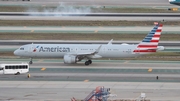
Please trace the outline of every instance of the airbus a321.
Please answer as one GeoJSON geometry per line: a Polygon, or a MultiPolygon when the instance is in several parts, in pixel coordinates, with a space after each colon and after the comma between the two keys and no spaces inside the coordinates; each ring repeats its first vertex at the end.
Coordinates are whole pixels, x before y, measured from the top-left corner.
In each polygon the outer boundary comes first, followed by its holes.
{"type": "Polygon", "coordinates": [[[32,64],[33,63],[32,60],[34,58],[62,58],[64,59],[64,63],[69,64],[77,63],[78,62],[84,59],[85,60],[85,65],[89,65],[92,63],[92,59],[99,58],[121,58],[134,57],[141,56],[145,54],[149,54],[154,53],[159,50],[164,50],[164,47],[162,46],[158,46],[158,45],[162,30],[162,24],[156,24],[154,27],[147,35],[139,44],[131,44],[133,45],[127,44],[112,44],[112,40],[107,44],[29,44],[21,46],[20,48],[14,51],[14,55],[20,56],[23,57],[27,57],[31,58],[30,62],[28,63],[32,64]]]}

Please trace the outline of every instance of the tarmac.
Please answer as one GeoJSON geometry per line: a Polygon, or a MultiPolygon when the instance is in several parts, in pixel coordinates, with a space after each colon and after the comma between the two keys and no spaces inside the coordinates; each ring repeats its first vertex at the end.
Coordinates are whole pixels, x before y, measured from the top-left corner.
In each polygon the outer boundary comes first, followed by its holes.
{"type": "MultiPolygon", "coordinates": [[[[107,88],[111,88],[111,92],[117,95],[117,97],[109,99],[128,99],[133,100],[139,98],[141,92],[146,93],[147,99],[150,99],[152,101],[179,101],[180,97],[179,98],[180,88],[179,86],[180,78],[179,74],[180,70],[180,61],[151,61],[117,60],[93,60],[93,65],[85,66],[83,61],[77,64],[73,64],[69,65],[68,64],[64,64],[62,60],[56,59],[34,59],[34,64],[30,66],[30,72],[31,77],[27,79],[27,74],[17,75],[0,75],[0,100],[3,101],[46,101],[69,101],[73,96],[77,99],[82,99],[86,97],[96,86],[103,86],[107,88]],[[148,72],[151,67],[152,71],[148,72]],[[160,76],[157,80],[156,76],[160,76]],[[45,68],[44,71],[40,69],[45,68]]],[[[0,63],[19,63],[28,61],[28,59],[0,59],[0,63]]]]}
{"type": "MultiPolygon", "coordinates": [[[[123,26],[95,26],[91,27],[87,26],[70,26],[72,27],[64,26],[59,26],[61,27],[53,26],[44,26],[46,27],[38,26],[16,26],[10,27],[4,26],[0,26],[0,33],[4,32],[11,33],[11,32],[13,33],[17,32],[15,33],[88,33],[105,33],[109,34],[114,33],[123,34],[127,33],[138,34],[146,34],[152,30],[153,26],[123,26]]],[[[169,33],[174,34],[179,34],[180,32],[179,30],[180,26],[163,26],[163,34],[167,34],[169,33]]]]}
{"type": "MultiPolygon", "coordinates": [[[[70,101],[70,98],[74,97],[78,99],[82,99],[86,97],[96,86],[103,86],[107,88],[111,88],[111,93],[117,94],[117,98],[110,98],[113,99],[129,99],[134,100],[139,98],[141,92],[146,93],[147,99],[150,99],[152,101],[179,101],[180,97],[180,88],[179,84],[180,78],[179,74],[180,70],[180,61],[151,61],[113,60],[93,60],[93,64],[88,66],[84,66],[84,63],[81,63],[69,65],[63,64],[63,61],[58,59],[56,60],[34,59],[34,64],[30,66],[30,71],[31,77],[27,79],[27,74],[17,75],[0,75],[0,101],[70,101]],[[41,68],[46,68],[46,70],[42,71],[41,68]],[[156,78],[157,74],[159,77],[158,81],[156,78]],[[152,70],[151,72],[147,71],[151,68],[152,70]]],[[[22,5],[32,5],[36,4],[41,5],[62,5],[60,4],[69,5],[93,5],[102,6],[106,5],[130,7],[134,6],[149,7],[155,6],[158,7],[178,7],[170,4],[167,0],[133,0],[133,2],[130,0],[115,0],[111,1],[107,0],[103,1],[99,0],[94,1],[90,0],[84,2],[84,0],[50,0],[34,0],[31,2],[26,2],[20,4],[22,5]]],[[[47,17],[21,17],[17,16],[13,17],[9,17],[1,16],[0,19],[3,20],[42,20],[107,20],[137,20],[162,21],[162,19],[169,20],[174,20],[178,21],[180,18],[167,18],[163,17],[155,18],[113,18],[109,19],[108,17],[102,19],[101,17],[97,18],[79,17],[58,17],[60,18],[54,17],[55,18],[47,17]]],[[[0,59],[0,63],[16,63],[27,62],[27,59],[0,59]]],[[[17,3],[6,1],[0,4],[3,5],[20,5],[18,1],[17,3]]]]}
{"type": "Polygon", "coordinates": [[[86,97],[92,90],[96,88],[96,86],[103,86],[107,88],[111,88],[112,93],[117,95],[117,97],[113,98],[109,98],[112,99],[129,99],[134,100],[139,98],[141,92],[146,93],[147,98],[145,99],[149,99],[152,101],[179,101],[180,97],[179,96],[180,90],[179,83],[166,83],[158,82],[154,83],[136,82],[75,82],[47,81],[1,81],[0,86],[0,91],[1,89],[0,96],[0,100],[3,101],[70,101],[70,98],[74,97],[77,99],[82,99],[86,97]]]}
{"type": "Polygon", "coordinates": [[[16,2],[10,1],[7,1],[1,2],[1,5],[25,5],[23,6],[31,5],[35,5],[50,6],[55,5],[55,6],[59,5],[59,6],[76,5],[76,6],[79,5],[84,5],[89,6],[87,5],[93,6],[91,5],[99,7],[100,6],[112,6],[129,7],[133,7],[131,6],[140,7],[138,6],[145,7],[166,7],[173,6],[175,5],[171,5],[167,0],[132,0],[134,1],[130,0],[110,0],[112,1],[106,0],[84,0],[86,1],[82,0],[31,0],[30,2],[26,1],[25,2],[21,1],[17,2],[15,1],[17,0],[13,0],[16,2]]]}

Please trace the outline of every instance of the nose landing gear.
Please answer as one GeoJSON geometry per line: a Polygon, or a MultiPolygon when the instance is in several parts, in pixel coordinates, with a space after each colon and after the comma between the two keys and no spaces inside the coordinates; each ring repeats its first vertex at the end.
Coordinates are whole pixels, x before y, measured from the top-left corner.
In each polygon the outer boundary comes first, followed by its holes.
{"type": "Polygon", "coordinates": [[[33,64],[32,59],[31,57],[29,63],[29,64],[33,64]]]}

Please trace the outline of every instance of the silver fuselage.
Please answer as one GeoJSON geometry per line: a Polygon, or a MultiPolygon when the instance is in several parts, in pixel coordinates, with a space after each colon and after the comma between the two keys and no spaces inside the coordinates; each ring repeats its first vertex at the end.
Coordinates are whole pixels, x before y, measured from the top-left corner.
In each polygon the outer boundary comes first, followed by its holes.
{"type": "MultiPolygon", "coordinates": [[[[98,44],[27,44],[22,46],[18,49],[14,51],[14,54],[19,56],[26,57],[31,57],[48,58],[61,58],[66,54],[75,54],[82,53],[93,52],[97,50],[100,45],[98,44]]],[[[102,45],[98,53],[96,54],[101,56],[104,58],[115,58],[130,57],[134,57],[142,55],[143,53],[132,52],[136,49],[137,49],[137,45],[120,44],[122,45],[113,44],[107,45],[109,44],[105,44],[103,45],[102,45]]],[[[147,52],[143,54],[148,54],[147,52]]]]}

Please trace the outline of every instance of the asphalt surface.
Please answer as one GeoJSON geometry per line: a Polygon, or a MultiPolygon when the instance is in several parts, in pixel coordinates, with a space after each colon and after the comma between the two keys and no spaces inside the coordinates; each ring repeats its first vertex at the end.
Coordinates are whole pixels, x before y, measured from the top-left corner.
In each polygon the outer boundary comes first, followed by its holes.
{"type": "Polygon", "coordinates": [[[146,93],[146,99],[150,99],[152,101],[179,101],[179,96],[180,90],[179,83],[157,83],[159,82],[154,83],[132,82],[134,83],[126,82],[67,82],[53,81],[55,82],[49,81],[21,81],[17,82],[11,81],[1,81],[0,86],[0,90],[3,92],[0,92],[0,100],[3,101],[70,101],[70,98],[74,97],[77,99],[83,99],[93,90],[98,86],[103,86],[111,89],[111,93],[117,95],[117,97],[113,98],[109,98],[112,100],[119,99],[134,100],[139,98],[141,93],[146,93]]]}
{"type": "Polygon", "coordinates": [[[89,13],[83,12],[85,13],[81,12],[83,13],[79,12],[79,13],[74,12],[76,13],[71,12],[73,13],[69,12],[68,13],[62,12],[0,12],[0,16],[57,16],[55,17],[59,16],[57,17],[62,16],[83,16],[98,17],[96,16],[105,17],[133,17],[131,16],[136,17],[180,17],[180,14],[178,13],[89,13]]]}
{"type": "MultiPolygon", "coordinates": [[[[75,26],[67,27],[69,26],[64,27],[66,26],[59,27],[55,26],[44,26],[46,27],[38,26],[7,26],[0,26],[0,33],[3,32],[9,32],[16,33],[14,32],[23,33],[55,33],[88,33],[108,33],[106,34],[115,33],[123,33],[142,34],[146,34],[151,31],[151,29],[155,26],[145,26],[147,27],[139,26],[123,26],[125,27],[119,26],[95,26],[91,27],[87,26],[82,27],[84,26],[79,27],[75,26]]],[[[163,34],[172,33],[170,34],[177,33],[175,34],[180,34],[180,29],[179,31],[180,26],[163,26],[163,34]]]]}
{"type": "MultiPolygon", "coordinates": [[[[1,2],[1,5],[95,5],[93,6],[97,5],[104,6],[104,5],[115,6],[121,6],[125,7],[130,6],[138,6],[136,7],[143,6],[145,7],[150,6],[159,6],[157,7],[162,6],[160,7],[169,6],[175,6],[170,4],[169,4],[168,0],[110,0],[112,1],[106,0],[84,0],[86,1],[82,0],[31,0],[30,2],[26,1],[25,2],[21,1],[18,2],[6,1],[1,2]]],[[[17,0],[13,0],[15,1],[17,0]]]]}
{"type": "Polygon", "coordinates": [[[163,21],[180,21],[180,17],[132,17],[134,16],[130,17],[95,17],[79,16],[81,17],[75,16],[77,17],[73,16],[58,16],[60,17],[53,16],[55,17],[49,16],[0,16],[0,20],[66,20],[70,21],[68,20],[83,21],[118,21],[122,20],[133,21],[160,21],[158,22],[163,21]]]}
{"type": "MultiPolygon", "coordinates": [[[[22,45],[35,43],[38,44],[107,44],[111,39],[109,40],[98,40],[94,41],[90,40],[0,40],[0,46],[1,48],[5,47],[9,47],[14,46],[11,48],[17,48],[17,47],[22,45]]],[[[159,44],[159,46],[164,46],[175,47],[179,47],[180,45],[180,41],[160,41],[159,44]]],[[[141,40],[137,41],[125,41],[127,40],[121,41],[117,41],[115,40],[111,43],[116,44],[120,44],[124,43],[131,44],[139,44],[137,43],[141,42],[141,40]]]]}
{"type": "MultiPolygon", "coordinates": [[[[145,65],[145,61],[141,61],[141,63],[131,64],[131,66],[127,65],[126,67],[127,61],[123,61],[125,62],[118,64],[106,64],[106,62],[100,63],[95,63],[90,66],[97,65],[92,68],[101,68],[102,71],[104,67],[108,68],[115,65],[114,69],[115,68],[121,71],[125,68],[129,66],[129,70],[133,70],[141,67],[138,66],[142,66],[142,70],[149,69],[147,68],[152,67],[155,69],[161,68],[161,74],[165,76],[163,80],[169,81],[167,80],[175,80],[170,83],[164,82],[162,81],[158,82],[158,80],[149,82],[91,82],[87,82],[88,80],[85,82],[79,81],[81,82],[63,81],[39,81],[33,80],[28,81],[26,75],[17,75],[19,76],[11,75],[7,75],[0,76],[0,78],[5,80],[1,80],[0,87],[0,101],[33,101],[42,100],[65,101],[69,101],[73,97],[78,99],[82,99],[86,96],[97,86],[103,86],[112,88],[113,93],[117,94],[117,99],[137,99],[140,95],[141,92],[145,92],[147,96],[147,99],[150,99],[154,101],[179,101],[180,97],[179,98],[180,91],[179,82],[177,78],[179,78],[178,74],[173,69],[179,69],[179,62],[177,63],[162,62],[157,65],[153,62],[145,65]],[[8,80],[7,81],[8,77],[10,79],[14,78],[14,81],[8,80]],[[22,78],[25,80],[17,80],[22,78]],[[119,67],[123,67],[120,70],[119,67]],[[170,71],[166,70],[166,69],[170,69],[170,71]],[[164,67],[161,65],[165,65],[164,67]],[[163,70],[163,68],[167,68],[163,70]]],[[[66,0],[62,1],[58,0],[33,0],[30,2],[26,2],[22,3],[16,2],[7,2],[5,1],[1,2],[1,5],[25,5],[29,4],[38,5],[57,5],[61,4],[68,5],[102,5],[125,6],[123,7],[132,6],[145,6],[147,7],[158,6],[178,7],[169,4],[167,0],[117,0],[110,1],[106,0],[104,1],[98,0],[86,0],[88,1],[80,0],[66,0]],[[59,2],[66,2],[64,3],[57,3],[59,2]]],[[[52,76],[48,74],[54,74],[48,68],[46,72],[39,69],[46,66],[50,68],[58,69],[56,68],[63,67],[57,70],[61,71],[62,70],[68,68],[69,65],[64,65],[61,60],[54,63],[49,62],[38,65],[39,64],[37,61],[42,62],[45,60],[38,60],[34,63],[34,73],[36,70],[36,73],[32,74],[32,78],[28,79],[33,79],[34,76],[38,78],[43,78],[42,75],[49,77],[52,76]]],[[[102,20],[106,20],[110,18],[85,18],[81,17],[77,18],[68,17],[64,18],[36,17],[21,17],[17,16],[8,18],[7,16],[1,16],[0,19],[11,20],[11,19],[22,20],[22,19],[27,20],[34,19],[38,20],[46,19],[55,20],[53,19],[63,20],[61,19],[68,20],[98,20],[96,19],[102,20]]],[[[159,18],[111,18],[110,20],[114,19],[117,20],[121,19],[122,20],[157,20],[161,21],[162,19],[169,20],[179,20],[179,18],[164,18],[161,17],[159,18]]],[[[81,68],[88,68],[82,64],[72,65],[71,64],[70,68],[80,67],[81,68]]],[[[155,73],[149,75],[147,71],[146,75],[145,72],[141,74],[147,76],[147,79],[149,79],[148,77],[154,76],[155,73]]],[[[13,62],[12,60],[1,60],[1,63],[7,62],[13,62]]],[[[60,74],[56,72],[56,78],[60,78],[60,74]]],[[[15,62],[28,61],[23,59],[24,60],[19,60],[15,61],[15,62]]],[[[102,76],[103,74],[108,72],[101,72],[102,76]]],[[[136,72],[136,76],[141,75],[136,72]]],[[[133,76],[131,71],[129,75],[133,76]]],[[[128,73],[123,75],[128,76],[128,73]]],[[[49,79],[55,79],[53,78],[46,78],[49,79]]],[[[67,73],[65,76],[69,75],[67,73]]],[[[135,79],[139,79],[138,77],[135,79]]]]}
{"type": "MultiPolygon", "coordinates": [[[[45,60],[41,59],[39,60],[35,60],[33,65],[30,65],[30,70],[31,78],[27,79],[26,75],[1,75],[0,80],[5,81],[57,81],[82,81],[86,80],[91,81],[99,81],[120,82],[157,82],[156,76],[160,76],[158,82],[180,82],[180,75],[179,77],[180,69],[180,63],[175,61],[155,61],[134,61],[130,60],[125,61],[117,60],[93,60],[93,64],[86,66],[85,67],[84,62],[81,62],[77,64],[65,64],[64,65],[63,60],[56,59],[58,60],[45,60]],[[148,72],[149,68],[150,68],[154,69],[150,72],[148,72]],[[45,70],[41,70],[41,68],[46,68],[45,70]]],[[[27,59],[22,61],[17,59],[15,60],[3,61],[3,59],[1,59],[1,63],[13,63],[28,62],[28,60],[27,59]]]]}
{"type": "MultiPolygon", "coordinates": [[[[179,74],[180,70],[180,65],[179,61],[137,61],[129,60],[131,61],[115,60],[105,60],[93,61],[93,64],[89,66],[84,66],[84,63],[81,63],[69,65],[63,64],[62,60],[53,60],[51,59],[47,60],[35,59],[33,65],[30,65],[30,71],[31,77],[27,79],[27,74],[17,75],[1,75],[0,78],[1,83],[0,84],[0,90],[3,92],[0,92],[0,101],[38,101],[44,100],[63,101],[69,101],[73,96],[77,99],[84,99],[95,87],[99,86],[103,86],[107,88],[111,88],[111,93],[117,95],[117,97],[109,99],[124,99],[129,100],[129,99],[133,100],[138,99],[141,92],[146,93],[146,99],[150,99],[152,101],[179,101],[180,97],[179,96],[180,90],[179,83],[180,78],[179,74]],[[152,68],[152,72],[148,72],[148,68],[152,68]],[[159,77],[158,81],[156,78],[157,74],[159,77]],[[41,68],[46,68],[43,72],[41,68]]],[[[0,63],[18,63],[27,61],[27,59],[0,59],[0,63]]]]}

